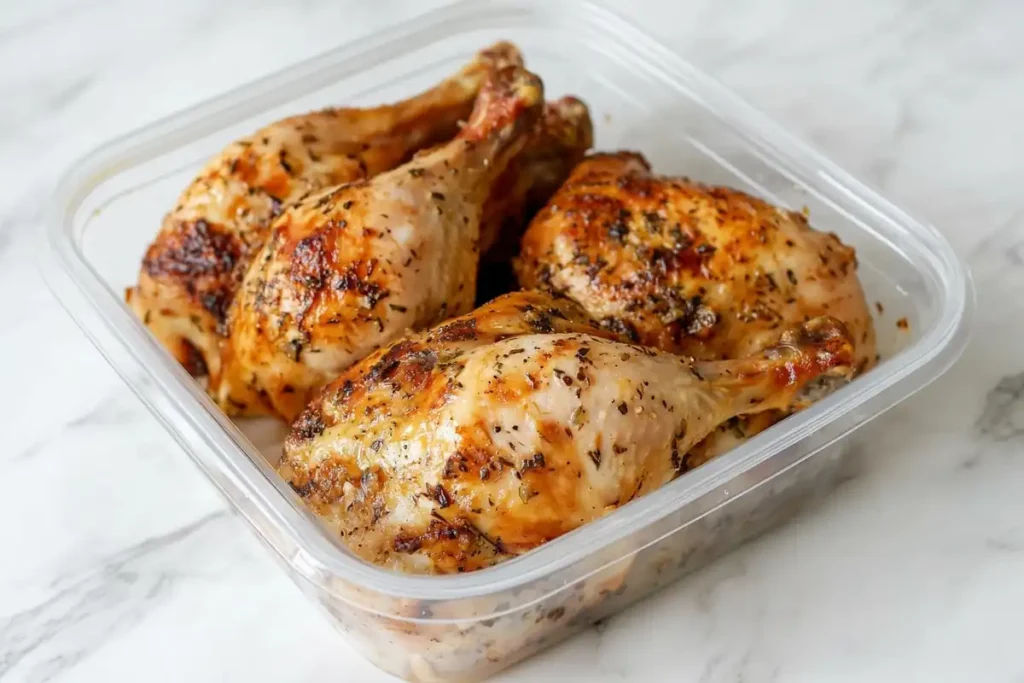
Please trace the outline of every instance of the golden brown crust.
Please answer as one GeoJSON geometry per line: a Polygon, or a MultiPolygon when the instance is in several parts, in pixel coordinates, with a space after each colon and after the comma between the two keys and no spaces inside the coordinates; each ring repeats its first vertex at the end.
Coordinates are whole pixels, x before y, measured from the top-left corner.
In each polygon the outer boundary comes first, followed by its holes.
{"type": "MultiPolygon", "coordinates": [[[[630,152],[592,155],[582,162],[526,230],[516,268],[521,286],[547,288],[574,298],[603,325],[639,343],[701,359],[737,358],[774,343],[785,328],[818,316],[831,315],[843,321],[856,341],[855,366],[862,372],[876,363],[875,335],[871,316],[856,274],[856,253],[832,234],[814,231],[803,214],[781,210],[755,197],[728,188],[708,186],[687,179],[655,176],[643,156],[630,152]]],[[[782,413],[737,421],[732,431],[753,435],[781,417],[782,413]]],[[[703,460],[726,449],[735,439],[721,438],[721,444],[699,444],[694,460],[703,460]]]]}
{"type": "Polygon", "coordinates": [[[410,329],[419,329],[470,309],[474,299],[483,206],[500,174],[525,146],[543,107],[540,79],[519,66],[496,71],[483,88],[469,123],[451,141],[373,179],[347,184],[299,199],[274,222],[266,245],[251,263],[231,311],[219,372],[211,369],[210,390],[225,411],[235,414],[272,413],[291,421],[299,413],[313,392],[357,360],[410,329]]]}
{"type": "Polygon", "coordinates": [[[481,84],[493,66],[522,63],[517,49],[506,43],[499,43],[480,54],[470,65],[434,89],[400,103],[365,110],[332,108],[280,121],[230,145],[206,165],[165,218],[160,232],[145,254],[137,285],[126,293],[128,303],[163,344],[195,374],[217,371],[219,340],[224,331],[225,317],[251,258],[265,241],[270,223],[279,216],[287,205],[322,188],[367,178],[405,162],[416,152],[451,138],[468,115],[481,84]]]}
{"type": "MultiPolygon", "coordinates": [[[[536,529],[525,542],[522,528],[514,533],[498,524],[493,537],[474,524],[471,516],[450,507],[465,488],[496,482],[505,474],[517,477],[537,491],[552,487],[537,457],[521,468],[495,451],[491,437],[493,428],[478,421],[458,428],[460,447],[444,457],[436,484],[415,492],[436,507],[422,526],[400,527],[384,546],[360,546],[356,530],[372,527],[394,503],[386,489],[387,475],[361,468],[360,459],[334,454],[309,469],[302,455],[331,428],[359,424],[357,437],[373,455],[396,436],[392,425],[427,423],[464,389],[456,379],[465,366],[461,356],[472,349],[527,334],[588,333],[598,337],[612,336],[599,328],[573,302],[534,292],[518,292],[498,299],[468,315],[445,322],[428,332],[393,343],[346,371],[314,400],[294,423],[280,468],[294,489],[314,509],[326,514],[345,493],[345,484],[359,488],[360,503],[345,511],[340,531],[354,540],[356,550],[368,558],[392,554],[429,556],[434,573],[452,573],[483,568],[568,530],[536,529]]],[[[502,403],[513,403],[532,390],[526,376],[493,383],[487,396],[502,403]]],[[[554,435],[563,435],[563,427],[551,426],[554,435]]]]}
{"type": "Polygon", "coordinates": [[[573,301],[535,292],[519,292],[500,297],[483,308],[422,333],[398,340],[357,363],[324,389],[295,422],[278,469],[297,493],[359,556],[388,567],[423,573],[449,573],[476,570],[528,551],[656,488],[688,469],[684,456],[694,444],[733,415],[786,408],[818,377],[848,378],[853,347],[842,324],[832,319],[816,319],[783,335],[779,343],[756,356],[735,361],[703,363],[614,340],[616,335],[597,326],[573,301]]]}
{"type": "Polygon", "coordinates": [[[564,186],[534,220],[523,241],[517,270],[523,287],[550,287],[577,299],[598,319],[644,344],[699,358],[732,358],[772,342],[780,328],[820,315],[833,315],[846,322],[858,340],[858,361],[871,364],[875,353],[872,323],[856,274],[855,252],[832,235],[812,230],[802,214],[782,211],[756,198],[728,188],[706,186],[684,179],[653,176],[643,158],[635,153],[595,154],[578,166],[564,186]]]}
{"type": "Polygon", "coordinates": [[[392,415],[404,417],[431,409],[444,402],[448,380],[434,372],[440,362],[447,374],[459,367],[451,364],[463,353],[476,347],[528,334],[582,333],[615,340],[615,335],[596,326],[587,314],[572,300],[539,292],[521,291],[500,297],[468,314],[445,321],[427,332],[398,341],[368,356],[359,363],[340,374],[317,400],[309,404],[293,427],[290,444],[297,445],[296,440],[312,438],[338,422],[357,419],[357,411],[369,412],[364,404],[355,412],[348,412],[340,406],[356,404],[379,391],[387,394],[392,415]],[[336,402],[336,406],[326,416],[320,412],[324,403],[336,402]]]}

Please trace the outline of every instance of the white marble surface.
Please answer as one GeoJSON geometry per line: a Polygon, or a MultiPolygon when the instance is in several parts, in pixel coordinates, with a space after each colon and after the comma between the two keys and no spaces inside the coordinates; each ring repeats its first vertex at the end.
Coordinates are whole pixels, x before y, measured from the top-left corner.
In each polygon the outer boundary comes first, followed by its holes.
{"type": "MultiPolygon", "coordinates": [[[[502,675],[501,680],[776,681],[1024,681],[1024,360],[1020,340],[1024,334],[1024,43],[1024,3],[890,0],[850,3],[789,0],[725,3],[697,0],[628,3],[637,20],[902,206],[941,228],[974,269],[980,300],[973,339],[961,363],[939,382],[863,429],[864,467],[821,507],[629,611],[502,675]]],[[[32,246],[54,179],[73,159],[106,139],[371,30],[429,3],[388,1],[352,2],[45,0],[33,3],[3,2],[0,23],[0,278],[7,309],[0,330],[0,400],[6,439],[0,461],[0,681],[389,681],[335,636],[171,440],[95,352],[46,291],[32,264],[32,246]]]]}

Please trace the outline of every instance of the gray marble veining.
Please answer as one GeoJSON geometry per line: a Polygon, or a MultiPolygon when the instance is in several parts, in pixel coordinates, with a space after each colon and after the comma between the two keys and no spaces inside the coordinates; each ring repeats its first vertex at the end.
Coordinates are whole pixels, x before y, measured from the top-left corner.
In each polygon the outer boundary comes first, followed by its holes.
{"type": "Polygon", "coordinates": [[[4,659],[0,663],[0,677],[21,667],[27,671],[26,681],[41,683],[55,679],[126,629],[130,629],[149,612],[157,601],[164,599],[180,578],[180,563],[169,560],[183,551],[182,544],[208,525],[223,519],[228,512],[218,510],[169,533],[149,537],[103,560],[88,574],[56,579],[52,585],[54,594],[45,602],[12,615],[0,624],[0,640],[6,648],[4,659]]]}

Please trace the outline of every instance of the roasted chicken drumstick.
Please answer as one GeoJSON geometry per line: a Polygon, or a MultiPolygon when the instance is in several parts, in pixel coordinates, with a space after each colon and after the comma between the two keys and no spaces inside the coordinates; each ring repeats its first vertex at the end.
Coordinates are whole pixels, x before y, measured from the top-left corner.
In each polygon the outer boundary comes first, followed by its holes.
{"type": "MultiPolygon", "coordinates": [[[[834,235],[813,230],[804,215],[776,208],[757,198],[732,189],[706,186],[686,179],[654,175],[639,153],[594,154],[582,162],[531,223],[525,235],[516,268],[521,286],[547,288],[573,298],[603,325],[647,346],[704,360],[738,358],[772,345],[785,327],[822,315],[832,316],[844,323],[854,339],[854,367],[860,372],[875,363],[875,335],[871,317],[857,274],[856,253],[834,235]]],[[[765,413],[751,419],[735,421],[691,456],[706,458],[725,451],[739,440],[768,426],[782,415],[765,413]]]]}
{"type": "Polygon", "coordinates": [[[230,312],[220,368],[211,370],[210,391],[226,412],[237,414],[272,413],[291,420],[302,410],[312,391],[367,354],[411,328],[418,329],[471,309],[474,300],[484,204],[498,178],[527,141],[543,107],[541,80],[521,67],[499,69],[483,88],[469,122],[452,141],[376,178],[321,191],[300,200],[275,220],[266,243],[248,271],[230,312]]]}
{"type": "Polygon", "coordinates": [[[414,573],[448,573],[479,569],[532,549],[665,484],[685,469],[684,454],[731,416],[789,407],[815,379],[851,374],[852,344],[841,322],[819,317],[779,335],[775,344],[748,358],[726,361],[698,361],[612,340],[574,302],[522,291],[501,297],[481,309],[421,334],[400,340],[364,359],[327,387],[295,423],[278,469],[317,515],[361,558],[391,568],[414,573]]]}
{"type": "Polygon", "coordinates": [[[251,257],[264,243],[270,222],[300,196],[319,189],[373,176],[408,160],[416,151],[452,138],[471,111],[479,91],[492,68],[522,63],[518,50],[508,43],[499,43],[482,52],[457,74],[430,90],[400,103],[367,109],[333,108],[281,120],[233,143],[208,162],[166,217],[159,234],[145,253],[137,285],[127,291],[126,300],[151,331],[193,375],[202,375],[218,362],[218,347],[226,314],[251,257]]]}

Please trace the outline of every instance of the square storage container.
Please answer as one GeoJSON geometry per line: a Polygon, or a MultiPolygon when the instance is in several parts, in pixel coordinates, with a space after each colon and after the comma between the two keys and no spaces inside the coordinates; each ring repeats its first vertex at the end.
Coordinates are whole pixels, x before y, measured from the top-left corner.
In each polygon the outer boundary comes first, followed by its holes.
{"type": "Polygon", "coordinates": [[[918,223],[806,147],[618,15],[583,0],[466,0],[330,52],[109,144],[73,167],[60,185],[48,219],[43,268],[49,284],[87,335],[263,540],[306,594],[321,606],[359,652],[387,671],[414,681],[474,681],[520,660],[687,573],[791,515],[807,502],[828,492],[839,476],[850,432],[938,377],[962,352],[973,298],[969,275],[946,241],[932,228],[918,223]],[[280,448],[281,429],[267,421],[230,421],[123,305],[123,289],[134,282],[142,253],[158,229],[163,215],[205,161],[232,140],[284,116],[330,105],[367,105],[400,99],[427,87],[457,69],[480,48],[499,39],[513,40],[523,51],[529,68],[544,78],[548,98],[574,93],[589,103],[597,131],[596,150],[635,149],[644,153],[658,172],[729,185],[793,209],[808,208],[815,228],[834,232],[857,249],[860,274],[869,302],[882,301],[887,314],[876,323],[883,360],[877,367],[815,405],[645,497],[525,555],[479,572],[449,576],[404,576],[364,563],[328,534],[272,468],[280,448]],[[910,322],[905,332],[894,324],[902,316],[910,322]]]}

